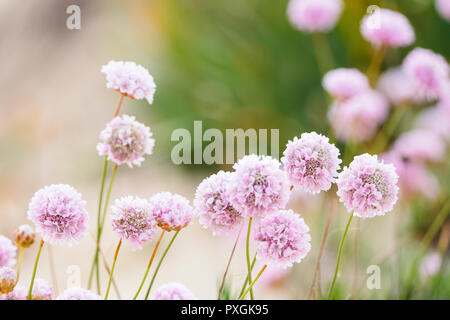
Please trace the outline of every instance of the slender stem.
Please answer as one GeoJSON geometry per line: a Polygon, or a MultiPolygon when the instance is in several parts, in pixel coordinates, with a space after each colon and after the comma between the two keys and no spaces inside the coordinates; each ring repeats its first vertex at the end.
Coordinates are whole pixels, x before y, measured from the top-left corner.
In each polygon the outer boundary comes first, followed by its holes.
{"type": "Polygon", "coordinates": [[[257,275],[255,279],[250,285],[244,293],[244,294],[240,296],[239,300],[243,300],[249,291],[252,290],[253,285],[254,285],[259,278],[267,267],[267,265],[264,265],[260,271],[257,275]]]}
{"type": "MultiPolygon", "coordinates": [[[[252,270],[250,262],[250,252],[249,248],[251,229],[252,221],[252,217],[250,217],[249,220],[248,225],[248,229],[246,243],[246,255],[248,271],[248,280],[250,284],[252,281],[252,276],[251,274],[252,270]]],[[[251,300],[254,300],[253,290],[250,287],[250,294],[251,300]]]]}
{"type": "Polygon", "coordinates": [[[27,299],[30,300],[32,299],[32,292],[34,284],[35,276],[36,276],[37,268],[41,253],[44,242],[45,241],[41,240],[37,255],[35,261],[32,277],[28,293],[28,295],[27,299]]]}
{"type": "Polygon", "coordinates": [[[372,86],[374,86],[376,83],[378,76],[386,51],[387,48],[384,46],[379,46],[375,51],[367,71],[367,75],[369,79],[372,86]]]}
{"type": "Polygon", "coordinates": [[[156,269],[155,270],[153,275],[149,286],[146,293],[145,300],[147,300],[154,282],[157,274],[165,257],[167,254],[172,244],[179,233],[181,231],[177,231],[172,238],[163,254],[160,259],[156,269]]]}
{"type": "Polygon", "coordinates": [[[21,246],[19,249],[19,254],[17,268],[17,274],[16,285],[18,282],[20,277],[20,273],[23,260],[23,257],[24,247],[21,246]]]}
{"type": "Polygon", "coordinates": [[[56,275],[54,261],[53,249],[52,246],[48,246],[47,248],[49,261],[50,271],[52,279],[55,295],[58,295],[59,293],[59,289],[56,275]]]}
{"type": "Polygon", "coordinates": [[[122,94],[120,94],[120,97],[119,102],[117,106],[114,114],[114,118],[118,116],[120,111],[121,106],[123,101],[124,95],[122,94]]]}
{"type": "Polygon", "coordinates": [[[354,214],[352,212],[347,223],[343,236],[341,240],[339,248],[337,261],[335,271],[331,285],[329,291],[328,295],[328,299],[329,301],[332,295],[336,280],[339,269],[341,257],[342,255],[342,251],[345,239],[348,232],[348,230],[354,214]]]}
{"type": "Polygon", "coordinates": [[[164,234],[165,234],[165,230],[162,230],[162,231],[158,240],[156,244],[150,259],[149,262],[149,263],[144,276],[142,280],[138,290],[133,299],[134,300],[136,300],[140,293],[148,275],[150,269],[155,256],[158,248],[162,239],[164,234]]]}
{"type": "MultiPolygon", "coordinates": [[[[238,296],[239,297],[243,294],[246,288],[248,283],[249,283],[248,278],[248,273],[247,275],[244,282],[243,286],[238,296]]],[[[251,269],[252,271],[256,262],[256,253],[254,257],[251,265],[251,269]]]]}
{"type": "Polygon", "coordinates": [[[108,206],[110,199],[113,183],[114,181],[118,166],[117,164],[114,164],[113,170],[111,175],[110,182],[105,200],[105,204],[103,210],[99,232],[99,238],[100,240],[103,229],[105,221],[107,210],[108,212],[108,206]]]}
{"type": "Polygon", "coordinates": [[[107,289],[104,300],[107,300],[108,298],[111,286],[111,283],[113,276],[118,255],[122,242],[122,238],[120,238],[119,242],[116,249],[114,256],[113,264],[112,265],[109,279],[107,289]]]}
{"type": "Polygon", "coordinates": [[[221,284],[219,288],[218,296],[217,300],[220,300],[221,295],[225,282],[228,271],[237,246],[238,241],[240,237],[241,232],[244,224],[242,224],[237,236],[232,250],[230,256],[228,260],[227,266],[223,276],[221,284]]]}

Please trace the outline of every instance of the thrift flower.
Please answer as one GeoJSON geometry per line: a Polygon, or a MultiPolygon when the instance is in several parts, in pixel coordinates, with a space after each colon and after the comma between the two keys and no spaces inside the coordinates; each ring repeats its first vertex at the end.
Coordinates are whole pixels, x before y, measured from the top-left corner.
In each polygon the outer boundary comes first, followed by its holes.
{"type": "Polygon", "coordinates": [[[415,161],[425,161],[437,163],[443,161],[445,154],[445,144],[437,134],[431,131],[417,129],[404,133],[394,142],[393,149],[403,157],[415,161]]]}
{"type": "Polygon", "coordinates": [[[149,202],[150,204],[150,210],[159,227],[167,231],[178,231],[187,226],[192,220],[194,215],[193,210],[187,199],[177,194],[173,194],[169,192],[161,192],[151,197],[149,202]]]}
{"type": "Polygon", "coordinates": [[[288,17],[293,26],[302,31],[311,32],[326,32],[335,26],[340,16],[343,9],[343,4],[342,0],[291,0],[288,5],[287,12],[288,17]]]}
{"type": "Polygon", "coordinates": [[[293,184],[299,186],[303,190],[314,194],[323,191],[329,190],[336,177],[342,161],[339,158],[339,150],[332,144],[330,144],[328,138],[314,132],[302,134],[300,139],[294,137],[293,141],[289,141],[281,159],[288,177],[293,184]]]}
{"type": "Polygon", "coordinates": [[[257,259],[270,266],[287,268],[292,266],[295,262],[299,263],[307,255],[311,248],[311,237],[309,233],[309,228],[301,217],[290,209],[288,210],[280,210],[265,217],[261,221],[258,226],[254,239],[256,243],[257,251],[257,259]]]}
{"type": "Polygon", "coordinates": [[[77,287],[73,287],[66,290],[59,296],[58,296],[56,300],[102,300],[102,298],[98,295],[91,291],[77,287]]]}
{"type": "Polygon", "coordinates": [[[411,103],[417,103],[426,99],[422,93],[421,95],[420,89],[412,78],[403,72],[402,68],[398,67],[396,68],[390,69],[383,73],[380,77],[377,86],[378,90],[387,97],[390,102],[395,106],[400,106],[411,103]]]}
{"type": "Polygon", "coordinates": [[[138,249],[140,250],[145,242],[152,240],[158,229],[157,224],[151,213],[149,204],[147,200],[136,197],[135,198],[128,196],[117,199],[112,207],[112,212],[111,217],[113,229],[121,238],[130,242],[134,250],[138,249]]]}
{"type": "Polygon", "coordinates": [[[15,256],[16,258],[17,247],[13,245],[13,244],[10,239],[7,238],[2,235],[0,235],[0,267],[6,266],[7,267],[13,267],[16,263],[15,256]]]}
{"type": "Polygon", "coordinates": [[[32,291],[32,300],[52,300],[53,292],[53,286],[50,285],[46,280],[38,278],[36,278],[34,282],[33,288],[32,291]]]}
{"type": "Polygon", "coordinates": [[[173,283],[168,283],[161,286],[155,290],[153,300],[196,300],[195,296],[188,288],[183,285],[179,283],[171,282],[173,283]]]}
{"type": "Polygon", "coordinates": [[[14,290],[14,288],[16,284],[17,279],[17,275],[15,271],[9,267],[0,267],[0,294],[7,294],[14,290]]]}
{"type": "Polygon", "coordinates": [[[156,88],[153,77],[149,73],[147,69],[133,62],[116,61],[111,61],[102,67],[101,72],[106,74],[107,88],[111,88],[130,98],[139,100],[145,98],[149,104],[152,104],[154,95],[156,88]]]}
{"type": "Polygon", "coordinates": [[[379,215],[383,215],[387,212],[391,211],[396,202],[399,189],[397,185],[398,179],[395,168],[392,164],[385,164],[379,161],[376,155],[370,155],[366,153],[355,157],[348,167],[345,167],[339,175],[337,183],[338,189],[337,194],[349,212],[354,211],[354,214],[362,218],[371,218],[379,215]]]}
{"type": "Polygon", "coordinates": [[[235,173],[221,171],[203,180],[199,185],[196,192],[194,203],[196,213],[200,215],[200,223],[206,228],[211,230],[214,235],[233,230],[237,226],[241,224],[243,220],[242,214],[234,208],[229,199],[229,196],[227,192],[227,187],[235,173]]]}
{"type": "Polygon", "coordinates": [[[80,241],[85,235],[87,228],[88,213],[85,208],[86,203],[82,198],[81,194],[77,192],[74,188],[68,185],[59,184],[44,187],[35,193],[29,205],[28,213],[28,217],[36,226],[36,230],[42,237],[44,241],[52,244],[71,245],[72,241],[80,241]]]}
{"type": "Polygon", "coordinates": [[[27,298],[27,294],[26,290],[23,286],[19,285],[17,285],[13,288],[15,289],[7,294],[0,294],[0,300],[26,300],[27,298]]]}
{"type": "Polygon", "coordinates": [[[135,120],[133,116],[124,115],[122,116],[116,117],[108,123],[106,127],[100,134],[100,141],[97,146],[100,157],[107,155],[108,160],[112,161],[118,165],[125,163],[130,167],[134,165],[140,166],[140,165],[144,159],[145,154],[151,155],[154,145],[154,141],[150,128],[135,120]]]}
{"type": "Polygon", "coordinates": [[[425,278],[433,276],[437,274],[440,270],[442,262],[442,257],[440,256],[442,255],[437,252],[433,252],[426,255],[423,259],[420,265],[419,270],[422,277],[425,278]]]}
{"type": "Polygon", "coordinates": [[[421,111],[416,118],[415,125],[419,128],[424,130],[431,131],[439,135],[443,140],[450,141],[450,107],[448,110],[440,105],[421,111]]]}
{"type": "Polygon", "coordinates": [[[26,224],[20,226],[15,230],[14,237],[15,245],[19,247],[26,248],[30,247],[34,242],[35,240],[36,235],[34,231],[31,226],[30,226],[26,224]]]}
{"type": "Polygon", "coordinates": [[[369,81],[365,75],[356,69],[342,68],[337,68],[339,69],[332,70],[325,74],[324,79],[323,77],[322,85],[327,92],[334,98],[340,100],[345,100],[350,98],[366,90],[370,89],[369,81]]]}
{"type": "Polygon", "coordinates": [[[450,21],[450,2],[447,0],[436,0],[435,3],[436,8],[439,14],[445,19],[449,21],[450,21]]]}

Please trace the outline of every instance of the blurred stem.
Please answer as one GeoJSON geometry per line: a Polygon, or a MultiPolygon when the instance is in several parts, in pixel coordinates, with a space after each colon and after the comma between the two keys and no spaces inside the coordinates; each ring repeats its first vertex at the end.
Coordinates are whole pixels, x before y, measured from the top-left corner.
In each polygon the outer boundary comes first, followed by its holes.
{"type": "MultiPolygon", "coordinates": [[[[316,32],[312,34],[312,40],[316,58],[317,63],[320,75],[321,80],[328,70],[331,70],[335,65],[332,52],[327,35],[323,33],[316,32]]],[[[327,93],[323,90],[324,98],[327,109],[330,104],[331,100],[327,93]]]]}
{"type": "Polygon", "coordinates": [[[114,257],[113,263],[111,269],[110,275],[106,292],[104,300],[107,300],[108,298],[111,286],[111,284],[115,267],[117,260],[118,255],[122,242],[122,238],[120,238],[120,239],[115,252],[114,257]]]}
{"type": "Polygon", "coordinates": [[[114,118],[118,116],[120,111],[124,96],[123,94],[120,94],[120,97],[119,102],[117,106],[114,114],[114,118]]]}
{"type": "MultiPolygon", "coordinates": [[[[248,227],[246,243],[246,254],[248,273],[248,279],[249,283],[252,283],[252,276],[251,274],[252,270],[250,262],[250,252],[249,248],[251,229],[252,221],[252,217],[249,217],[248,227]]],[[[252,288],[250,286],[250,294],[251,300],[254,300],[254,297],[252,288]]]]}
{"type": "Polygon", "coordinates": [[[55,295],[58,295],[59,292],[57,278],[55,270],[54,259],[53,250],[52,246],[49,246],[47,247],[49,260],[50,270],[51,275],[55,293],[55,295]]]}
{"type": "Polygon", "coordinates": [[[22,247],[19,247],[19,254],[17,268],[17,273],[16,284],[18,283],[20,276],[21,268],[23,260],[24,247],[20,246],[22,247]]]}
{"type": "Polygon", "coordinates": [[[163,254],[160,259],[156,269],[155,270],[148,288],[146,293],[145,300],[148,300],[149,295],[154,282],[157,274],[160,268],[163,261],[169,250],[172,245],[172,244],[179,233],[181,231],[177,231],[172,238],[163,254]]]}
{"type": "Polygon", "coordinates": [[[251,291],[253,286],[262,274],[267,267],[267,265],[264,265],[260,271],[257,275],[255,279],[249,286],[245,292],[240,296],[239,300],[243,300],[249,291],[251,291]]]}
{"type": "Polygon", "coordinates": [[[105,201],[105,206],[104,204],[103,211],[101,220],[101,224],[99,230],[99,244],[102,233],[105,221],[107,210],[108,212],[108,206],[110,199],[111,192],[113,184],[117,170],[118,166],[117,164],[114,164],[113,170],[111,176],[110,182],[107,193],[105,201]]]}
{"type": "MultiPolygon", "coordinates": [[[[243,286],[238,296],[239,297],[243,294],[246,288],[249,281],[248,280],[248,273],[247,275],[244,282],[243,286]]],[[[254,257],[251,265],[251,269],[252,271],[256,262],[256,253],[254,257]]]]}
{"type": "Polygon", "coordinates": [[[32,275],[32,277],[28,293],[27,300],[31,300],[32,298],[32,292],[34,284],[35,276],[36,276],[37,268],[41,253],[44,242],[45,241],[41,240],[37,255],[36,257],[32,275]]]}
{"type": "Polygon", "coordinates": [[[166,231],[164,230],[163,229],[158,240],[156,244],[150,259],[149,262],[149,263],[142,281],[137,292],[134,297],[133,300],[136,300],[140,293],[148,275],[150,269],[155,256],[158,248],[164,235],[166,231]]]}
{"type": "Polygon", "coordinates": [[[383,152],[387,145],[388,145],[391,138],[395,133],[397,128],[404,116],[408,108],[402,107],[395,107],[392,114],[389,118],[385,124],[381,129],[376,139],[375,144],[374,153],[379,153],[383,152]]]}
{"type": "Polygon", "coordinates": [[[375,51],[367,71],[367,75],[369,79],[371,85],[374,87],[378,78],[379,73],[382,62],[386,53],[386,49],[388,49],[384,46],[379,46],[375,51]]]}
{"type": "Polygon", "coordinates": [[[339,269],[341,257],[342,257],[342,251],[346,236],[347,236],[348,230],[352,220],[354,213],[352,212],[349,218],[342,238],[340,243],[336,265],[335,271],[331,285],[329,290],[328,297],[327,299],[330,300],[331,299],[336,280],[339,269]]]}

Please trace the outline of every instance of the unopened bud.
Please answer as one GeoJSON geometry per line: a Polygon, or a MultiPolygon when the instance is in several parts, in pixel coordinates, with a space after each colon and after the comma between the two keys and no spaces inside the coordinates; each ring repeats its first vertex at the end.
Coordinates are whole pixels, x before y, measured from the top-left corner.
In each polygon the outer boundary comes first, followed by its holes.
{"type": "Polygon", "coordinates": [[[27,248],[31,246],[34,243],[36,235],[32,228],[28,225],[21,225],[16,229],[15,234],[15,244],[19,247],[27,248]]]}

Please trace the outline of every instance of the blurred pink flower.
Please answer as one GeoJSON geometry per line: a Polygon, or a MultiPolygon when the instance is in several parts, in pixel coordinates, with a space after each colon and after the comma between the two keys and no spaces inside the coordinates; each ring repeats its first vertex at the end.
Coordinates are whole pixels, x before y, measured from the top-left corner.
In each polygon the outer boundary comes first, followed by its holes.
{"type": "Polygon", "coordinates": [[[32,293],[32,300],[52,300],[53,292],[53,286],[50,285],[46,280],[38,278],[36,278],[34,282],[32,293]]]}
{"type": "Polygon", "coordinates": [[[0,294],[7,294],[14,290],[17,280],[17,276],[16,271],[9,267],[3,266],[5,267],[0,267],[0,294]]]}
{"type": "Polygon", "coordinates": [[[402,106],[407,105],[413,103],[417,103],[421,102],[425,99],[424,95],[420,93],[420,89],[412,78],[403,72],[402,68],[398,67],[385,71],[380,77],[377,86],[378,90],[385,95],[394,106],[402,106]]]}
{"type": "Polygon", "coordinates": [[[336,99],[341,100],[345,100],[354,96],[370,88],[369,82],[367,78],[363,73],[356,69],[343,68],[340,68],[329,71],[323,78],[322,85],[327,92],[336,99]]]}
{"type": "MultiPolygon", "coordinates": [[[[256,283],[257,286],[265,287],[274,286],[279,283],[284,279],[286,278],[288,274],[291,269],[287,268],[281,267],[268,266],[256,283]]],[[[261,269],[261,267],[257,268],[255,268],[256,270],[261,269]]]]}
{"type": "Polygon", "coordinates": [[[450,21],[450,1],[448,0],[436,0],[435,2],[436,8],[440,15],[445,19],[449,21],[450,21]]]}
{"type": "Polygon", "coordinates": [[[195,300],[197,299],[193,293],[189,289],[183,285],[179,283],[171,282],[173,283],[168,283],[161,286],[155,290],[154,295],[152,300],[195,300]]]}
{"type": "Polygon", "coordinates": [[[147,69],[133,62],[123,61],[114,61],[112,60],[101,68],[101,72],[106,74],[107,88],[112,88],[124,95],[134,99],[141,99],[145,98],[149,104],[152,104],[154,95],[156,88],[153,77],[149,73],[147,69]]]}
{"type": "Polygon", "coordinates": [[[29,205],[28,213],[28,217],[36,226],[36,230],[42,237],[45,242],[49,242],[50,244],[71,245],[73,241],[79,242],[85,235],[87,228],[88,214],[85,207],[86,203],[82,198],[81,194],[77,192],[74,188],[68,185],[60,184],[44,187],[35,193],[29,205]]]}
{"type": "Polygon", "coordinates": [[[420,112],[416,117],[415,124],[418,128],[426,130],[431,131],[437,134],[444,140],[450,143],[450,108],[448,109],[439,104],[437,106],[426,109],[420,112]]]}
{"type": "Polygon", "coordinates": [[[433,252],[426,255],[422,260],[422,261],[420,265],[420,273],[423,278],[429,277],[437,274],[441,268],[442,260],[441,254],[437,252],[433,252]]]}
{"type": "Polygon", "coordinates": [[[445,144],[437,134],[431,131],[416,129],[415,130],[404,133],[394,142],[393,149],[403,157],[413,161],[425,162],[440,162],[444,159],[445,153],[445,144]]]}
{"type": "Polygon", "coordinates": [[[295,27],[302,31],[313,32],[325,32],[333,28],[336,24],[341,14],[343,8],[343,4],[342,0],[291,0],[288,5],[287,13],[290,21],[295,27]]]}
{"type": "Polygon", "coordinates": [[[102,298],[98,295],[91,291],[78,287],[74,287],[67,289],[59,296],[58,296],[56,300],[102,300],[102,298]]]}
{"type": "Polygon", "coordinates": [[[13,244],[11,240],[6,237],[2,235],[0,235],[0,267],[13,267],[16,263],[15,256],[16,258],[17,247],[13,244]]]}
{"type": "Polygon", "coordinates": [[[7,294],[0,294],[0,300],[26,300],[27,298],[27,293],[25,288],[21,285],[16,285],[14,288],[14,290],[7,294]]]}
{"type": "Polygon", "coordinates": [[[345,167],[339,175],[337,183],[338,189],[337,194],[349,212],[353,211],[355,215],[364,218],[371,218],[379,215],[383,215],[387,212],[391,211],[396,202],[399,189],[397,185],[398,179],[395,168],[392,164],[385,164],[379,161],[376,155],[370,155],[366,153],[355,157],[348,167],[345,167]]]}
{"type": "Polygon", "coordinates": [[[135,120],[133,116],[124,115],[121,117],[116,117],[108,123],[105,129],[100,134],[100,141],[97,146],[98,151],[100,156],[108,155],[108,160],[112,161],[118,165],[125,163],[130,167],[134,165],[140,166],[144,158],[145,153],[151,155],[155,141],[151,138],[152,134],[150,128],[135,120]]]}
{"type": "Polygon", "coordinates": [[[149,202],[150,206],[150,210],[158,225],[158,226],[167,231],[171,231],[173,230],[178,231],[187,226],[192,220],[194,216],[193,210],[187,199],[177,194],[173,194],[169,192],[161,192],[151,197],[149,202]]]}
{"type": "Polygon", "coordinates": [[[280,210],[268,215],[261,220],[257,227],[257,231],[254,237],[257,249],[257,259],[270,266],[287,268],[292,266],[295,262],[299,263],[307,255],[311,248],[311,237],[309,233],[310,229],[299,215],[290,210],[280,210]]]}
{"type": "Polygon", "coordinates": [[[411,45],[415,40],[415,34],[413,29],[407,18],[401,13],[387,9],[379,9],[370,14],[366,15],[361,22],[361,32],[364,38],[375,46],[378,47],[382,46],[387,47],[399,47],[411,45]]]}
{"type": "Polygon", "coordinates": [[[340,153],[334,144],[330,144],[328,138],[314,132],[309,133],[302,133],[301,138],[294,137],[293,141],[289,141],[284,152],[281,160],[287,173],[288,177],[293,184],[300,187],[303,190],[313,194],[323,191],[329,190],[336,177],[342,161],[338,158],[340,153]]]}

